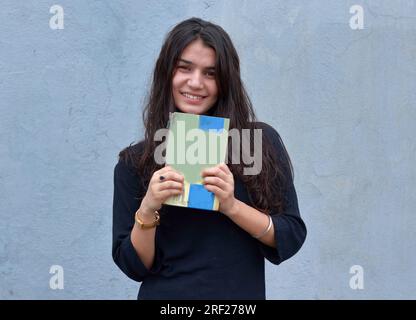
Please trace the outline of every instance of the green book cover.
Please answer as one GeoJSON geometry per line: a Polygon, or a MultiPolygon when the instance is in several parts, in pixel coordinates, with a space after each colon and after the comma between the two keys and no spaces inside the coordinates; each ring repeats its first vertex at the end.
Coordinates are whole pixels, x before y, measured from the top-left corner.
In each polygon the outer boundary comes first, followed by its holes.
{"type": "Polygon", "coordinates": [[[166,165],[170,165],[173,169],[184,175],[184,193],[181,195],[173,196],[166,200],[163,204],[201,209],[218,211],[219,207],[219,203],[215,194],[205,189],[201,175],[202,170],[225,162],[228,143],[229,119],[225,118],[176,112],[170,114],[166,150],[166,165]]]}

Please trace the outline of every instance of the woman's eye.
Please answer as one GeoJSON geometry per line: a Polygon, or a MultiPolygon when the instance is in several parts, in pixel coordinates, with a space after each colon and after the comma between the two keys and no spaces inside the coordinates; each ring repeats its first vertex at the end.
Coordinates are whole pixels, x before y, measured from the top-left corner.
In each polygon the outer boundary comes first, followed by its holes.
{"type": "Polygon", "coordinates": [[[186,66],[178,66],[178,68],[186,71],[190,71],[192,69],[190,67],[186,66]]]}
{"type": "MultiPolygon", "coordinates": [[[[183,65],[181,65],[177,67],[179,69],[184,72],[190,72],[192,71],[192,67],[183,65]]],[[[210,78],[214,78],[215,76],[215,71],[211,70],[209,71],[205,71],[204,74],[208,77],[210,78]]]]}

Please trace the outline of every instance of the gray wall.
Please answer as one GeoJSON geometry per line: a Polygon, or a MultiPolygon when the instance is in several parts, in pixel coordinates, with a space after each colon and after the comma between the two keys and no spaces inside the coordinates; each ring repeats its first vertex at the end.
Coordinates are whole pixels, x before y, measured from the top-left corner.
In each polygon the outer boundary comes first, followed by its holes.
{"type": "Polygon", "coordinates": [[[309,231],[306,243],[297,255],[279,266],[266,264],[267,299],[380,299],[416,298],[415,217],[416,142],[414,137],[416,118],[416,5],[415,1],[158,1],[19,1],[3,0],[0,12],[0,271],[0,299],[135,299],[138,286],[118,270],[111,259],[111,234],[113,171],[118,151],[142,135],[141,105],[148,86],[150,74],[166,32],[179,21],[192,16],[198,16],[220,24],[231,36],[240,54],[243,78],[260,119],[274,126],[282,136],[293,161],[300,209],[309,231]],[[55,4],[64,7],[64,29],[52,30],[49,25],[50,7],[55,4]],[[64,270],[64,290],[52,290],[49,285],[51,265],[61,265],[64,270]],[[364,29],[353,30],[350,26],[350,7],[357,4],[364,8],[364,29]],[[364,288],[355,290],[350,287],[350,269],[354,264],[363,267],[364,288]]]}

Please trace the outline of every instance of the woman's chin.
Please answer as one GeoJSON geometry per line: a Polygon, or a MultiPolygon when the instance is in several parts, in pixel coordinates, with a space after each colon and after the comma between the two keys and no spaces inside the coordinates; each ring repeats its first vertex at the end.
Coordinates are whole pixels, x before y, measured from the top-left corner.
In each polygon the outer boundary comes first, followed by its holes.
{"type": "Polygon", "coordinates": [[[185,105],[187,106],[178,106],[177,109],[181,112],[186,113],[200,115],[205,114],[209,111],[204,109],[206,108],[204,108],[200,106],[189,106],[185,105]]]}

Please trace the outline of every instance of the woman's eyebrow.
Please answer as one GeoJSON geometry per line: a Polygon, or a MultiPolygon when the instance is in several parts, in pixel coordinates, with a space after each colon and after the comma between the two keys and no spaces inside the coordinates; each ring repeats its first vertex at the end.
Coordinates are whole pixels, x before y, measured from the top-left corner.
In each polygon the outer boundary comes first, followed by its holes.
{"type": "MultiPolygon", "coordinates": [[[[195,64],[191,61],[180,58],[179,61],[180,62],[181,62],[192,65],[195,64]]],[[[204,68],[210,70],[212,70],[210,69],[215,70],[215,66],[212,66],[204,68]]]]}

